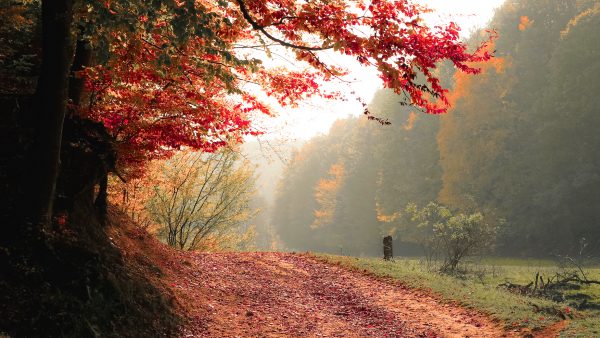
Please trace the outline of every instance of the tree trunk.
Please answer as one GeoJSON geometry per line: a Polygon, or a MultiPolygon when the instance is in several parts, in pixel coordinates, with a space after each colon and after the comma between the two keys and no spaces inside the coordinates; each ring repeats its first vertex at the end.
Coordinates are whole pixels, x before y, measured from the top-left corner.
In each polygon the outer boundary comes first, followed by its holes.
{"type": "Polygon", "coordinates": [[[83,29],[80,29],[80,36],[76,44],[74,57],[69,78],[69,99],[74,106],[79,106],[82,100],[84,91],[84,80],[77,75],[77,72],[79,72],[90,66],[92,61],[92,50],[89,42],[82,37],[83,29]]]}
{"type": "Polygon", "coordinates": [[[393,259],[393,241],[392,236],[387,236],[383,238],[383,246],[384,256],[384,260],[389,260],[393,259]]]}
{"type": "Polygon", "coordinates": [[[71,27],[73,16],[73,0],[43,0],[42,5],[42,61],[41,72],[36,91],[36,113],[35,138],[31,155],[31,165],[27,192],[29,203],[34,203],[24,210],[30,210],[27,215],[34,224],[42,226],[48,225],[51,219],[57,178],[59,169],[63,123],[67,106],[67,99],[68,79],[73,57],[73,47],[71,35],[71,27]]]}
{"type": "Polygon", "coordinates": [[[107,200],[108,196],[107,192],[108,186],[108,174],[106,171],[101,178],[99,184],[99,191],[94,203],[98,214],[99,220],[102,225],[106,225],[107,211],[108,204],[107,200]]]}

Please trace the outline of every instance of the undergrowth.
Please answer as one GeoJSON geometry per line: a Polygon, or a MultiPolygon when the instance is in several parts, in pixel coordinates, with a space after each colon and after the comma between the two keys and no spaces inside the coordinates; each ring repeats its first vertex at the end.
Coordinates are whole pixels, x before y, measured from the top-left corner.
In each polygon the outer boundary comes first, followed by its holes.
{"type": "MultiPolygon", "coordinates": [[[[134,224],[127,224],[127,217],[111,212],[112,225],[105,227],[98,223],[91,209],[83,207],[71,215],[67,226],[48,230],[44,238],[36,243],[28,241],[27,246],[19,245],[0,247],[0,266],[2,273],[0,280],[0,332],[11,337],[112,337],[171,336],[176,333],[183,319],[175,312],[174,298],[155,276],[161,270],[149,262],[145,265],[126,259],[125,254],[110,237],[109,233],[118,227],[121,232],[131,232],[134,224]]],[[[129,238],[130,242],[141,245],[143,238],[129,238]]]]}

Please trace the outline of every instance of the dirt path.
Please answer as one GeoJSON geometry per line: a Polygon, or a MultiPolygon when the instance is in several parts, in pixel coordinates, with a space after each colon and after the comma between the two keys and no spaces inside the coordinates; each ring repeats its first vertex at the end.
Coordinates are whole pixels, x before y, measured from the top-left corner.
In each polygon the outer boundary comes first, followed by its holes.
{"type": "Polygon", "coordinates": [[[223,254],[196,254],[172,285],[181,304],[186,304],[188,313],[194,320],[183,332],[182,336],[223,337],[500,337],[505,334],[501,328],[493,323],[490,319],[453,305],[440,303],[424,292],[408,289],[314,260],[310,256],[278,253],[227,253],[223,254]]]}

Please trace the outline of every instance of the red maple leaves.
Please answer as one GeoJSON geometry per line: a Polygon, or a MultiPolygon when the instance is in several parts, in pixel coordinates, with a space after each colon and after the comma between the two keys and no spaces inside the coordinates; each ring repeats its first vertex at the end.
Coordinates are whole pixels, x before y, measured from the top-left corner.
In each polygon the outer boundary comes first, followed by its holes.
{"type": "MultiPolygon", "coordinates": [[[[89,105],[80,108],[80,114],[103,123],[119,143],[121,163],[142,164],[150,159],[164,156],[173,150],[182,147],[212,151],[232,141],[239,141],[244,135],[260,133],[251,126],[253,114],[273,114],[272,108],[258,98],[258,93],[251,85],[262,87],[265,94],[274,98],[281,106],[294,105],[299,101],[315,95],[335,99],[339,94],[322,91],[319,83],[345,75],[345,71],[321,61],[319,50],[330,49],[355,58],[360,64],[376,66],[385,85],[407,98],[407,102],[435,114],[446,112],[448,103],[447,94],[435,74],[436,65],[447,59],[465,73],[478,73],[479,69],[469,66],[474,62],[488,61],[492,56],[485,49],[487,41],[471,54],[460,38],[457,25],[429,28],[418,16],[428,10],[405,0],[351,1],[342,0],[299,2],[292,0],[241,0],[221,1],[199,0],[192,5],[182,3],[178,9],[192,18],[206,21],[194,34],[179,42],[172,14],[158,12],[156,22],[148,23],[148,16],[142,15],[135,18],[144,29],[129,31],[114,31],[111,38],[110,59],[107,64],[88,68],[83,72],[90,96],[89,105]],[[287,46],[307,68],[299,71],[282,68],[267,68],[256,55],[263,53],[269,54],[271,45],[287,46]],[[243,55],[239,50],[251,50],[243,55]]],[[[129,15],[107,4],[113,16],[129,15]]]]}

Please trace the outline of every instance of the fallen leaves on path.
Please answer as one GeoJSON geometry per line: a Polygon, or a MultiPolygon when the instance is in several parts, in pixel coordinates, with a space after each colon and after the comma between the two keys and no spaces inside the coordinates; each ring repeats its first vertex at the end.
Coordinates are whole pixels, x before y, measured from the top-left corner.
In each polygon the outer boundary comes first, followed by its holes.
{"type": "Polygon", "coordinates": [[[183,337],[427,337],[499,337],[505,335],[504,331],[488,318],[457,306],[440,302],[426,292],[411,289],[318,261],[309,256],[284,253],[195,253],[178,269],[173,269],[173,275],[168,276],[172,289],[191,320],[181,333],[183,337]]]}

